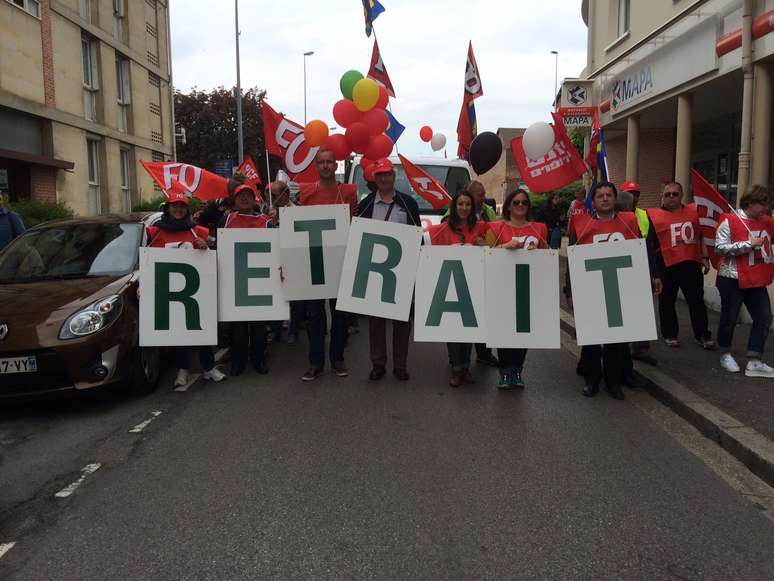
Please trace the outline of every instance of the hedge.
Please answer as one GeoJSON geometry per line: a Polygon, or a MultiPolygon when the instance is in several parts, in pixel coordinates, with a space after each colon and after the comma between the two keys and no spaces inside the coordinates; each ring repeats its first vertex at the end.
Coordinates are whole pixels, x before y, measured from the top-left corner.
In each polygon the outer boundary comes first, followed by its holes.
{"type": "Polygon", "coordinates": [[[9,204],[9,209],[19,214],[26,228],[31,228],[47,221],[72,218],[76,215],[65,203],[61,202],[54,203],[27,199],[21,199],[9,204]]]}

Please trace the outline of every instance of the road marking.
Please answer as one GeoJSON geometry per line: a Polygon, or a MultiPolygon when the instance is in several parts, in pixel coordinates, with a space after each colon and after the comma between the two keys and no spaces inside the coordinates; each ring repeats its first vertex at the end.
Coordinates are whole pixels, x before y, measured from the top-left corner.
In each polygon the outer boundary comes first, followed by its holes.
{"type": "Polygon", "coordinates": [[[86,477],[95,472],[101,467],[101,463],[92,463],[86,465],[81,471],[81,476],[75,481],[55,494],[55,497],[60,498],[67,498],[79,487],[86,478],[86,477]]]}
{"type": "Polygon", "coordinates": [[[181,392],[185,392],[197,381],[201,374],[191,374],[189,377],[189,380],[185,385],[175,388],[174,391],[181,392]]]}
{"type": "Polygon", "coordinates": [[[10,542],[8,543],[0,543],[0,558],[1,558],[11,549],[15,546],[15,542],[10,542]]]}
{"type": "Polygon", "coordinates": [[[162,411],[151,411],[151,417],[138,424],[128,431],[130,433],[140,433],[155,419],[162,414],[162,411]]]}

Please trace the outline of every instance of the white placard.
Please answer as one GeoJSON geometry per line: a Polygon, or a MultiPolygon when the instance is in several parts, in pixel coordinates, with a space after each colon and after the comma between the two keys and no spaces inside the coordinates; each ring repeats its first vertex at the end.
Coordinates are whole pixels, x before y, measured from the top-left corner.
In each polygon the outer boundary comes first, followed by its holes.
{"type": "Polygon", "coordinates": [[[349,236],[338,295],[337,309],[355,313],[403,321],[409,321],[413,290],[421,243],[422,231],[420,227],[364,218],[354,218],[350,227],[349,236]]]}
{"type": "Polygon", "coordinates": [[[208,250],[142,247],[140,253],[140,346],[205,346],[217,344],[217,275],[216,252],[208,250]]]}
{"type": "Polygon", "coordinates": [[[531,250],[485,249],[486,343],[488,347],[515,348],[541,348],[560,349],[559,256],[557,250],[531,250]]]}
{"type": "Polygon", "coordinates": [[[218,249],[217,253],[218,275],[218,309],[220,321],[268,321],[289,319],[289,303],[285,300],[281,276],[279,240],[280,235],[278,229],[256,228],[227,228],[218,230],[218,249]]]}
{"type": "Polygon", "coordinates": [[[574,245],[568,248],[568,266],[570,274],[578,345],[586,345],[654,340],[657,336],[650,275],[645,240],[639,239],[595,244],[574,245]]]}
{"type": "Polygon", "coordinates": [[[348,236],[350,217],[350,206],[345,204],[330,205],[280,207],[280,253],[283,270],[285,299],[290,300],[307,300],[333,298],[337,296],[348,236]]]}
{"type": "Polygon", "coordinates": [[[484,278],[484,248],[476,246],[425,246],[421,247],[416,279],[414,341],[479,343],[485,341],[484,278]]]}

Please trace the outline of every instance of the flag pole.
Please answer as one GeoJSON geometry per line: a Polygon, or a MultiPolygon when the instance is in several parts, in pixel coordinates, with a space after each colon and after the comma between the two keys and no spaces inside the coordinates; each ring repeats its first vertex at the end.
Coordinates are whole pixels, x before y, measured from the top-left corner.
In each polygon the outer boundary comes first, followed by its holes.
{"type": "MultiPolygon", "coordinates": [[[[374,41],[378,43],[378,40],[374,24],[373,25],[373,21],[371,25],[372,29],[372,32],[374,37],[374,41]]],[[[388,103],[387,108],[392,116],[391,102],[388,94],[388,103]]],[[[394,142],[394,146],[396,153],[396,155],[400,155],[399,149],[397,143],[397,141],[394,142]]]]}
{"type": "Polygon", "coordinates": [[[241,83],[240,62],[239,39],[240,34],[239,30],[238,11],[238,0],[235,0],[235,28],[236,50],[236,62],[237,82],[236,91],[238,147],[238,154],[239,166],[243,163],[244,159],[243,140],[242,96],[241,83]]]}
{"type": "Polygon", "coordinates": [[[267,183],[269,199],[269,207],[272,207],[273,205],[271,186],[270,167],[269,162],[269,158],[268,149],[269,148],[265,147],[265,154],[267,173],[267,183]]]}

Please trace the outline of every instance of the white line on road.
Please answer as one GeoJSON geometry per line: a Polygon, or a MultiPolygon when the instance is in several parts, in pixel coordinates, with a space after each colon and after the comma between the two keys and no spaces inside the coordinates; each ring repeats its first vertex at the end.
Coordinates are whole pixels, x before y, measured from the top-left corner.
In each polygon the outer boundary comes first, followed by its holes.
{"type": "Polygon", "coordinates": [[[130,433],[140,433],[155,419],[163,413],[160,411],[151,411],[151,417],[138,424],[128,431],[130,433]]]}
{"type": "Polygon", "coordinates": [[[0,543],[0,558],[2,558],[8,551],[14,547],[15,543],[16,542],[11,542],[7,543],[0,543]]]}
{"type": "Polygon", "coordinates": [[[55,497],[60,498],[65,498],[70,496],[82,483],[86,478],[86,477],[95,472],[101,467],[101,463],[92,463],[86,465],[81,471],[81,476],[75,481],[55,494],[55,497]]]}
{"type": "Polygon", "coordinates": [[[201,374],[191,374],[189,377],[189,380],[185,385],[175,388],[174,391],[179,392],[185,392],[197,381],[201,374]]]}

